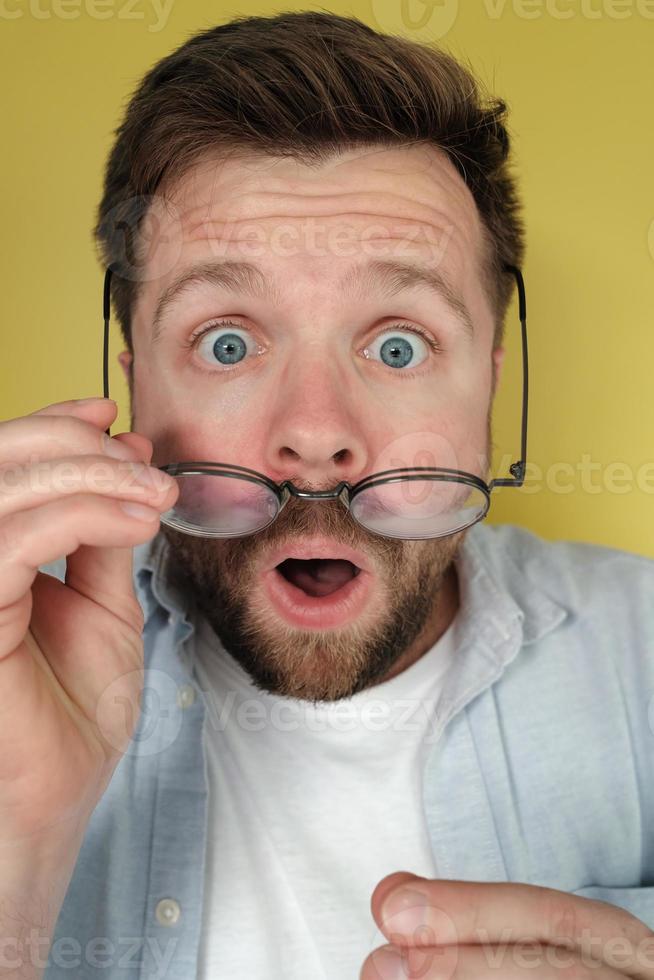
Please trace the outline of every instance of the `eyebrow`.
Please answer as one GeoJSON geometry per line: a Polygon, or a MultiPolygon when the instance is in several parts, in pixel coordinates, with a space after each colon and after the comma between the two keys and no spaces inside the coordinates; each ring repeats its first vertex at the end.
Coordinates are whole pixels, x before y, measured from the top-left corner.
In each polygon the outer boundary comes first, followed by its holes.
{"type": "MultiPolygon", "coordinates": [[[[465,303],[446,276],[435,268],[409,262],[376,259],[360,264],[347,272],[335,288],[350,295],[357,291],[361,295],[373,291],[385,298],[391,298],[406,290],[425,288],[442,298],[463,326],[469,340],[474,336],[473,320],[465,303]]],[[[181,272],[164,291],[158,300],[153,320],[152,344],[158,343],[163,333],[163,320],[170,308],[195,286],[205,284],[269,302],[273,305],[280,305],[280,293],[276,285],[253,263],[237,260],[213,260],[192,266],[181,272]]]]}

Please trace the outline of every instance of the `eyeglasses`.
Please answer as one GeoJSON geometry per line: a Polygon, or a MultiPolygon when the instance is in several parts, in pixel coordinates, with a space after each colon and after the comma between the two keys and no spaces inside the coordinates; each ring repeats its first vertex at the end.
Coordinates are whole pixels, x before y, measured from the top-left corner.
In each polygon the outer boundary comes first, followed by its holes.
{"type": "MultiPolygon", "coordinates": [[[[384,470],[365,477],[353,485],[343,480],[330,490],[302,491],[289,480],[278,483],[257,471],[238,465],[217,462],[191,461],[161,465],[159,469],[175,477],[179,485],[179,495],[173,507],[161,515],[161,523],[190,535],[212,538],[227,538],[247,536],[263,530],[273,522],[292,496],[307,500],[339,500],[358,524],[371,533],[387,538],[424,539],[445,537],[471,526],[485,517],[490,507],[491,492],[498,486],[520,487],[525,482],[528,392],[528,366],[525,289],[521,272],[517,267],[505,264],[504,271],[513,275],[517,281],[522,343],[523,380],[520,459],[509,466],[511,478],[495,478],[488,483],[476,475],[456,469],[418,466],[384,470]]],[[[110,289],[112,270],[109,266],[105,271],[103,301],[104,334],[103,355],[103,379],[104,397],[109,398],[108,363],[110,289]]]]}

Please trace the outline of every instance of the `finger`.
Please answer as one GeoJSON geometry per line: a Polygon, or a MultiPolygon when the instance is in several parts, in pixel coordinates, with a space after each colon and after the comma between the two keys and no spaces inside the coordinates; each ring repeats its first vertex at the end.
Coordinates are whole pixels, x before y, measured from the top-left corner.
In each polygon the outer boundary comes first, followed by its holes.
{"type": "MultiPolygon", "coordinates": [[[[654,934],[645,924],[625,910],[604,902],[576,896],[564,891],[525,884],[431,880],[416,877],[382,893],[380,884],[372,896],[373,915],[384,935],[394,934],[394,941],[413,945],[423,929],[431,930],[434,944],[531,941],[572,946],[578,950],[591,943],[600,949],[608,947],[617,934],[633,948],[647,946],[654,949],[654,934]],[[383,893],[383,908],[378,898],[383,893]]],[[[650,973],[632,975],[654,979],[654,966],[650,973]]]]}
{"type": "MultiPolygon", "coordinates": [[[[38,567],[68,554],[66,582],[83,583],[86,590],[94,592],[102,605],[126,621],[134,621],[135,606],[131,572],[132,548],[154,536],[159,528],[159,511],[150,507],[150,520],[138,519],[123,510],[118,500],[102,496],[74,495],[63,499],[58,499],[33,510],[20,512],[0,521],[0,607],[5,611],[0,621],[0,629],[13,631],[11,636],[2,635],[2,650],[13,650],[20,642],[29,625],[32,610],[28,592],[31,586],[38,587],[36,580],[38,567]],[[105,552],[110,558],[96,558],[94,553],[103,557],[105,552]],[[11,609],[16,604],[21,604],[19,609],[11,609]]],[[[57,611],[54,605],[51,614],[56,617],[57,611]]]]}
{"type": "MultiPolygon", "coordinates": [[[[15,495],[0,492],[0,548],[9,559],[22,558],[23,575],[12,569],[6,571],[0,592],[0,604],[18,600],[16,589],[22,587],[26,595],[39,565],[67,555],[65,584],[123,618],[127,615],[134,623],[136,608],[133,584],[133,542],[123,543],[119,536],[112,536],[112,521],[106,518],[87,540],[78,536],[74,514],[80,515],[80,532],[85,526],[84,517],[93,498],[103,498],[114,505],[114,514],[124,514],[120,507],[120,500],[156,508],[158,515],[171,507],[179,492],[176,481],[160,471],[141,463],[135,464],[105,457],[72,457],[47,464],[44,479],[38,483],[34,476],[35,466],[29,467],[15,495]],[[51,506],[67,498],[74,502],[66,512],[68,520],[58,527],[57,510],[51,506]],[[138,481],[138,476],[155,476],[155,481],[147,485],[138,481]],[[44,520],[54,520],[54,525],[45,534],[44,520]],[[2,595],[6,588],[10,588],[11,596],[2,595]],[[58,473],[67,481],[56,479],[58,473]]],[[[10,623],[24,619],[24,605],[19,617],[9,617],[10,623]]],[[[10,649],[4,636],[3,649],[10,649]]],[[[158,518],[152,532],[158,530],[158,518]]],[[[142,543],[151,534],[137,540],[142,543]]]]}
{"type": "Polygon", "coordinates": [[[123,447],[122,458],[137,458],[135,454],[151,444],[145,437],[134,434],[135,438],[130,440],[109,438],[105,435],[101,415],[97,416],[101,422],[97,426],[92,418],[84,418],[79,412],[75,414],[32,414],[0,423],[0,466],[12,465],[76,454],[109,454],[112,447],[123,447]]]}
{"type": "Polygon", "coordinates": [[[140,433],[132,432],[124,432],[111,437],[113,441],[118,442],[126,446],[133,451],[135,455],[138,459],[148,463],[151,462],[153,451],[153,444],[151,440],[140,433]]]}
{"type": "MultiPolygon", "coordinates": [[[[78,400],[69,400],[52,404],[39,409],[25,417],[61,416],[81,419],[101,429],[103,433],[117,415],[117,405],[114,400],[102,397],[92,397],[78,400]]],[[[139,458],[150,462],[153,447],[150,439],[133,431],[111,436],[112,440],[120,441],[135,450],[139,458]]],[[[0,433],[2,430],[2,423],[0,423],[0,433]]]]}
{"type": "Polygon", "coordinates": [[[81,399],[71,399],[49,404],[34,411],[28,416],[73,415],[79,416],[105,429],[116,416],[118,410],[116,402],[112,399],[101,397],[93,397],[81,399]]]}
{"type": "Polygon", "coordinates": [[[119,408],[113,398],[103,398],[101,394],[87,398],[67,398],[60,402],[53,402],[49,405],[45,405],[27,414],[34,415],[66,415],[71,412],[93,412],[99,410],[109,414],[111,410],[114,419],[119,408]]]}
{"type": "Polygon", "coordinates": [[[379,921],[378,916],[386,897],[392,891],[402,885],[406,885],[410,886],[413,881],[417,883],[426,879],[419,878],[413,873],[403,871],[399,871],[388,875],[378,883],[372,894],[371,903],[371,907],[373,915],[379,921]]]}
{"type": "Polygon", "coordinates": [[[561,976],[573,976],[579,980],[624,980],[624,976],[631,976],[570,949],[535,943],[505,944],[412,947],[383,946],[373,951],[364,962],[359,980],[406,980],[411,977],[426,980],[480,980],[492,976],[507,980],[561,980],[561,976]]]}

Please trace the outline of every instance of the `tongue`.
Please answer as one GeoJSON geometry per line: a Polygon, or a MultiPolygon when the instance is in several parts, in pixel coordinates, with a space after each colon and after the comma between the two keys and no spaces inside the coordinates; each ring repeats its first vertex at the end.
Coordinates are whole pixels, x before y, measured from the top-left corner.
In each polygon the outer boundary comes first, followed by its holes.
{"type": "Polygon", "coordinates": [[[355,566],[347,560],[331,559],[313,559],[309,560],[293,559],[288,559],[279,566],[280,570],[288,580],[311,596],[325,596],[334,592],[355,576],[355,566]]]}

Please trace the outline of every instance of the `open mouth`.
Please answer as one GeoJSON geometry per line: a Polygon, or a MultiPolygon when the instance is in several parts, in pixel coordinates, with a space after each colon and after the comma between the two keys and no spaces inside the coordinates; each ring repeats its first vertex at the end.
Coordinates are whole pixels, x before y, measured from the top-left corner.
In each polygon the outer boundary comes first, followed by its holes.
{"type": "Polygon", "coordinates": [[[303,559],[295,558],[288,558],[277,565],[276,570],[285,580],[311,597],[321,597],[330,595],[342,588],[360,573],[361,568],[346,559],[318,558],[303,559]]]}
{"type": "Polygon", "coordinates": [[[352,547],[347,543],[326,537],[315,536],[287,540],[266,556],[258,578],[264,599],[276,616],[295,628],[325,630],[346,626],[364,614],[375,593],[375,585],[378,580],[375,567],[366,552],[352,547]]]}

